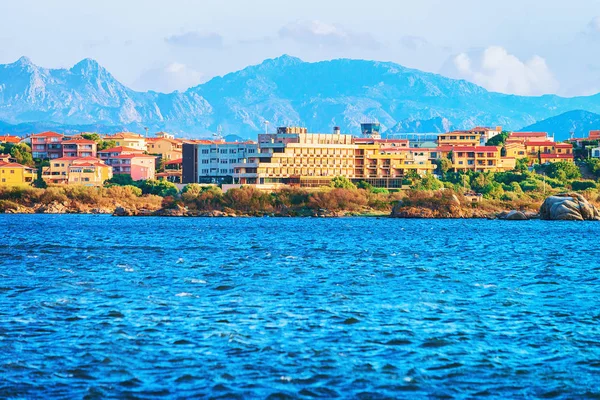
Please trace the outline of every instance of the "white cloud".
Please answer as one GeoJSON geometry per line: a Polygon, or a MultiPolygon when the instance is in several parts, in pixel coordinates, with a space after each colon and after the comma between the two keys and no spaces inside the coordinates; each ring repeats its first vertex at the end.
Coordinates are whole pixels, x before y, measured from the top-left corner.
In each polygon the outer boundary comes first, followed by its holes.
{"type": "Polygon", "coordinates": [[[596,34],[600,33],[600,16],[597,16],[593,18],[592,19],[588,24],[587,30],[589,33],[596,34]]]}
{"type": "Polygon", "coordinates": [[[281,39],[289,39],[313,45],[332,47],[355,47],[375,49],[380,48],[380,43],[368,33],[359,33],[348,30],[338,25],[330,24],[315,20],[304,20],[291,23],[284,26],[280,29],[278,34],[281,39]]]}
{"type": "Polygon", "coordinates": [[[202,73],[182,63],[174,62],[165,66],[147,70],[143,72],[133,85],[136,90],[152,90],[160,92],[171,92],[177,90],[182,91],[201,83],[206,78],[202,73]]]}
{"type": "Polygon", "coordinates": [[[408,36],[404,36],[400,39],[400,43],[403,47],[413,51],[418,50],[425,48],[431,44],[425,38],[418,36],[406,35],[408,36]]]}
{"type": "Polygon", "coordinates": [[[220,34],[216,33],[184,32],[184,33],[170,36],[165,38],[165,42],[170,45],[175,46],[195,48],[223,48],[223,38],[220,34]]]}
{"type": "Polygon", "coordinates": [[[467,53],[460,53],[452,58],[452,70],[446,72],[455,77],[471,81],[491,91],[504,93],[526,95],[538,95],[557,92],[559,85],[552,72],[549,68],[544,58],[536,55],[524,62],[500,46],[490,46],[482,51],[467,53]]]}

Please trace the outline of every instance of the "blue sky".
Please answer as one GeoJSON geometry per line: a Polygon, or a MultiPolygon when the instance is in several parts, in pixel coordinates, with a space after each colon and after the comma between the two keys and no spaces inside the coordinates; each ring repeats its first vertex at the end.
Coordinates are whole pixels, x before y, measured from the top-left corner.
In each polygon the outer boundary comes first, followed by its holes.
{"type": "Polygon", "coordinates": [[[532,95],[555,93],[571,96],[600,92],[600,0],[570,0],[567,7],[564,0],[505,0],[501,2],[474,0],[395,0],[305,0],[301,1],[269,0],[169,0],[105,0],[98,2],[75,0],[1,0],[0,5],[0,63],[10,63],[24,54],[43,67],[69,67],[85,57],[95,58],[124,83],[138,90],[179,91],[209,79],[285,53],[310,62],[342,57],[393,61],[409,67],[470,80],[494,91],[532,95]]]}

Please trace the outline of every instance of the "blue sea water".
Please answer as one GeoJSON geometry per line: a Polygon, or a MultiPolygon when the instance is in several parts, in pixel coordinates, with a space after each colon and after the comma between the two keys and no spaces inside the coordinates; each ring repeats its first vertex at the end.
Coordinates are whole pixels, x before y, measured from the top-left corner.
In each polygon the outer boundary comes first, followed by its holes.
{"type": "Polygon", "coordinates": [[[600,224],[532,221],[520,222],[473,220],[412,220],[361,218],[325,219],[248,218],[224,219],[119,218],[89,215],[0,215],[0,398],[205,398],[522,398],[600,398],[600,250],[598,244],[600,224]]]}

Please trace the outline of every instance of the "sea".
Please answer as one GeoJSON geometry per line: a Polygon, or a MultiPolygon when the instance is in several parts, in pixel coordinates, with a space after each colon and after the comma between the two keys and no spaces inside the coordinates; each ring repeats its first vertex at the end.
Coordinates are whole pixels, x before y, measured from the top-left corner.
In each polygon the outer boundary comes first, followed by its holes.
{"type": "Polygon", "coordinates": [[[100,215],[0,215],[0,399],[75,398],[162,398],[285,399],[340,398],[373,399],[396,398],[600,398],[600,223],[576,222],[459,220],[414,220],[379,218],[206,218],[115,217],[100,215]]]}

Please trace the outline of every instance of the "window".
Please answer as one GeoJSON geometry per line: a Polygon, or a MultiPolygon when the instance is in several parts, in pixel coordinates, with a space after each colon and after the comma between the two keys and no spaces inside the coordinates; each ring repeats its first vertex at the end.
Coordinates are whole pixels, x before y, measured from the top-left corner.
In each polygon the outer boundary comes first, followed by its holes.
{"type": "Polygon", "coordinates": [[[236,154],[237,153],[236,149],[230,149],[229,152],[231,154],[236,154]]]}
{"type": "Polygon", "coordinates": [[[255,153],[255,149],[251,148],[252,149],[248,149],[247,152],[250,153],[255,153]]]}
{"type": "Polygon", "coordinates": [[[202,173],[204,174],[208,174],[209,170],[207,169],[202,169],[202,173]]]}
{"type": "Polygon", "coordinates": [[[226,174],[228,170],[226,169],[222,169],[219,171],[223,174],[226,174]]]}
{"type": "Polygon", "coordinates": [[[14,174],[15,171],[14,170],[10,170],[10,173],[13,174],[14,174]]]}
{"type": "Polygon", "coordinates": [[[202,154],[209,154],[209,149],[202,149],[202,154]]]}
{"type": "Polygon", "coordinates": [[[227,154],[227,149],[221,149],[220,152],[222,154],[227,154]]]}
{"type": "Polygon", "coordinates": [[[209,162],[209,160],[207,159],[203,159],[202,162],[202,164],[208,164],[209,162]]]}

